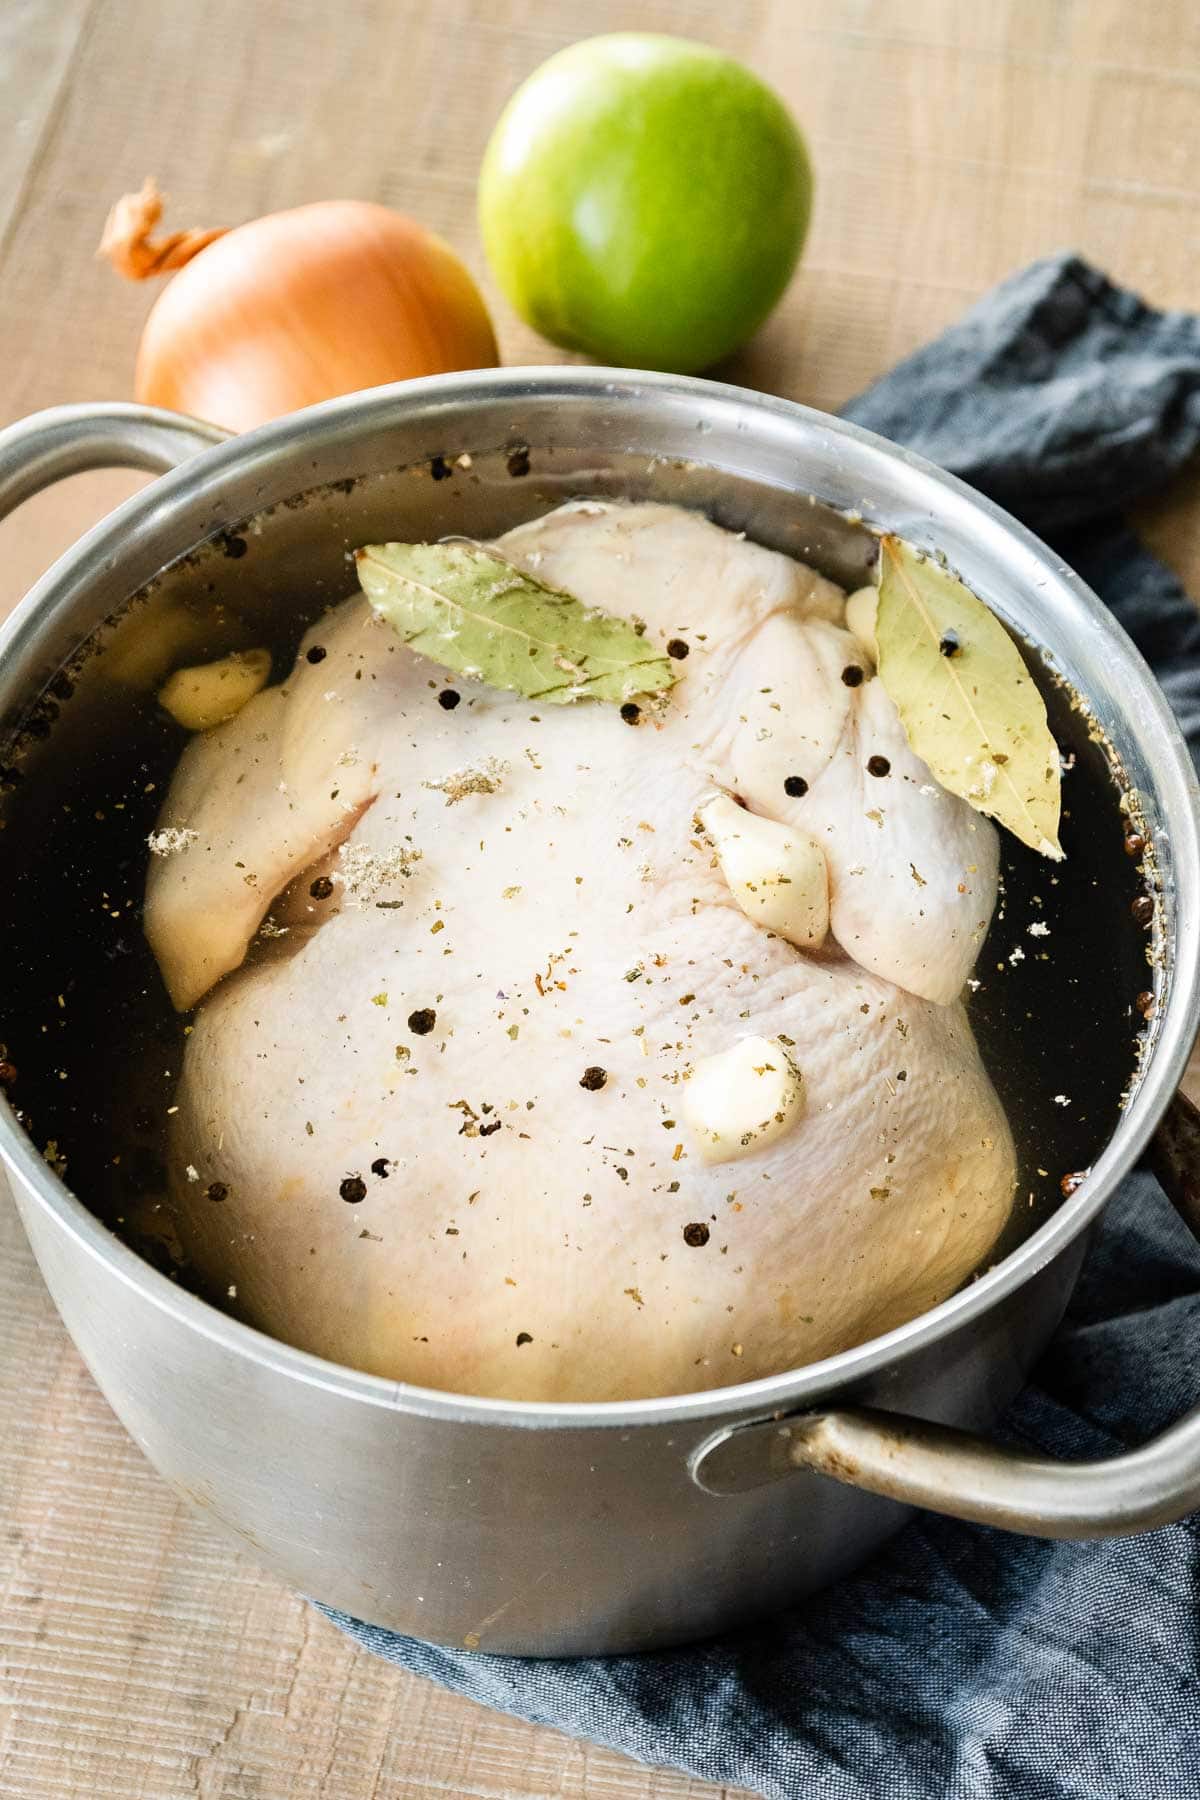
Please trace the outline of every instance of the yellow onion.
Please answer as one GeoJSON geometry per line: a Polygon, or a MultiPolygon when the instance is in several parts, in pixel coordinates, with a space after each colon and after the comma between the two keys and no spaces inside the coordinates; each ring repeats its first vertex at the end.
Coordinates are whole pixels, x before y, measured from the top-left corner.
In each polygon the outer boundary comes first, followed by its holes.
{"type": "Polygon", "coordinates": [[[238,432],[314,402],[379,384],[458,369],[494,366],[499,357],[490,318],[472,277],[451,248],[414,221],[385,207],[362,201],[324,201],[272,214],[234,228],[178,232],[154,239],[163,201],[150,179],[140,192],[117,201],[106,226],[99,252],[123,275],[136,280],[175,271],[145,322],[137,359],[134,390],[139,401],[192,414],[238,432]]]}

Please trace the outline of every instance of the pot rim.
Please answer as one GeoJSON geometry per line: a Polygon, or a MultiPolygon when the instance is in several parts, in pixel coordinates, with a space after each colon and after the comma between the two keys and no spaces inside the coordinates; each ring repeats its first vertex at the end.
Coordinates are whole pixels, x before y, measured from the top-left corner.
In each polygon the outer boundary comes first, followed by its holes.
{"type": "Polygon", "coordinates": [[[596,393],[616,403],[622,395],[650,392],[685,400],[733,405],[818,427],[874,460],[900,461],[931,497],[972,515],[981,532],[1005,538],[1039,569],[1039,587],[1082,616],[1124,678],[1123,707],[1154,770],[1163,823],[1169,827],[1175,908],[1166,999],[1142,1076],[1120,1124],[1084,1182],[1037,1231],[971,1285],[899,1327],[818,1363],[736,1385],[643,1400],[564,1403],[495,1399],[424,1387],[354,1370],[276,1340],[176,1285],[110,1232],[49,1168],[4,1101],[0,1101],[0,1158],[50,1217],[80,1248],[166,1315],[260,1367],[363,1403],[447,1421],[511,1428],[633,1428],[800,1409],[941,1340],[1011,1294],[1068,1246],[1097,1214],[1144,1149],[1182,1077],[1200,1021],[1200,795],[1189,752],[1159,687],[1143,658],[1101,601],[1050,549],[1003,509],[929,461],[861,427],[790,400],[704,379],[612,368],[548,366],[454,373],[397,383],[323,402],[204,450],[118,507],[59,559],[0,627],[0,678],[15,650],[37,638],[45,615],[83,583],[98,564],[116,562],[134,527],[153,528],[168,516],[173,502],[201,480],[213,491],[237,471],[268,466],[313,442],[350,437],[400,404],[596,393]]]}

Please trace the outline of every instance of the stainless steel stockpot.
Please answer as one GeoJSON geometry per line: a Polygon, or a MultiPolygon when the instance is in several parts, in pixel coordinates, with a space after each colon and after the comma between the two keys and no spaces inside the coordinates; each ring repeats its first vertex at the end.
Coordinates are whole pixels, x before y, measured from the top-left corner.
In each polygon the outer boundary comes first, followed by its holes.
{"type": "MultiPolygon", "coordinates": [[[[696,498],[720,511],[734,493],[741,519],[792,520],[794,548],[850,580],[862,547],[840,513],[862,513],[918,541],[935,542],[999,613],[1039,645],[1088,702],[1140,793],[1159,853],[1165,957],[1153,1052],[1117,1133],[1085,1181],[1038,1232],[975,1284],[907,1326],[815,1366],[720,1391],[620,1405],[514,1404],[413,1388],[324,1362],[259,1334],[174,1285],[109,1233],[51,1171],[6,1108],[0,1110],[0,1152],[37,1259],[66,1325],[110,1404],[163,1477],[292,1585],[352,1613],[425,1639],[504,1652],[562,1654],[640,1649],[700,1637],[795,1601],[858,1564],[918,1505],[1041,1535],[1082,1537],[1131,1531],[1176,1517],[1200,1503],[1200,1412],[1137,1452],[1082,1467],[1017,1456],[978,1438],[1017,1391],[1059,1320],[1078,1274],[1091,1221],[1154,1135],[1163,1164],[1177,1175],[1190,1120],[1175,1095],[1196,1032],[1200,954],[1200,856],[1196,786],[1189,757],[1150,673],[1103,606],[1048,550],[1002,512],[930,465],[853,426],[783,401],[695,380],[565,368],[460,374],[386,388],[328,403],[227,442],[213,428],[138,407],[61,408],[0,433],[0,514],[56,479],[84,468],[123,463],[165,473],[62,558],[0,633],[0,728],[12,727],[65,657],[156,573],[251,515],[324,483],[391,473],[437,455],[523,444],[569,493],[636,466],[641,494],[696,498]]],[[[480,481],[477,506],[494,514],[460,529],[495,530],[496,494],[480,481]]],[[[313,529],[294,505],[295,533],[313,529]]]]}

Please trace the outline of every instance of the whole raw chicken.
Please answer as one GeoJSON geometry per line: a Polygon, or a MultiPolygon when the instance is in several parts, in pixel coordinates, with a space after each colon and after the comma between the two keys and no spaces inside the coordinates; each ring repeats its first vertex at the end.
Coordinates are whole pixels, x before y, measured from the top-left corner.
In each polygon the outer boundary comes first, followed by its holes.
{"type": "Polygon", "coordinates": [[[721,1386],[810,1362],[891,1328],[947,1296],[985,1259],[1009,1213],[1016,1175],[1012,1139],[959,1002],[996,902],[995,828],[939,787],[909,747],[865,645],[846,631],[843,593],[808,569],[675,507],[576,501],[500,539],[500,554],[588,604],[646,623],[647,642],[669,647],[679,678],[662,708],[542,704],[452,676],[412,652],[362,598],[346,601],[309,632],[290,676],[188,746],[159,823],[175,853],[151,858],[146,927],[176,1006],[198,1007],[172,1123],[171,1202],[182,1245],[203,1280],[259,1328],[328,1358],[409,1382],[480,1395],[572,1401],[627,1399],[721,1386]],[[754,911],[754,877],[731,878],[730,818],[815,858],[821,884],[805,926],[788,934],[754,911]],[[737,1135],[741,1089],[765,1068],[785,1071],[788,1102],[737,1135]]]}

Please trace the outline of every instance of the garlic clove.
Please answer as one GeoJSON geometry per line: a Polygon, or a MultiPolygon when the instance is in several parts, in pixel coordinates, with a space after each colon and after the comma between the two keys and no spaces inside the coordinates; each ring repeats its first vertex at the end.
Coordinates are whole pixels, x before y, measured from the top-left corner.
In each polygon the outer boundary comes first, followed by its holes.
{"type": "Polygon", "coordinates": [[[724,793],[715,793],[701,804],[696,815],[711,840],[733,898],[747,917],[801,948],[816,948],[824,942],[829,930],[829,889],[827,864],[823,850],[812,837],[778,821],[749,812],[724,793]]]}
{"type": "Polygon", "coordinates": [[[752,1035],[739,1040],[729,1048],[697,1063],[684,1085],[682,1111],[696,1138],[701,1159],[714,1165],[754,1154],[782,1135],[796,1122],[804,1107],[804,1082],[781,1039],[752,1035]]]}
{"type": "Polygon", "coordinates": [[[879,658],[876,631],[876,622],[878,607],[878,590],[872,586],[866,586],[857,590],[847,598],[845,617],[846,627],[870,656],[874,664],[878,664],[879,658]]]}
{"type": "Polygon", "coordinates": [[[159,704],[185,729],[197,732],[207,730],[235,716],[267,683],[271,669],[271,654],[266,648],[233,653],[218,661],[177,670],[158,693],[159,704]]]}

